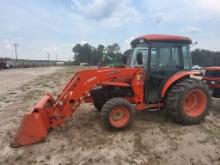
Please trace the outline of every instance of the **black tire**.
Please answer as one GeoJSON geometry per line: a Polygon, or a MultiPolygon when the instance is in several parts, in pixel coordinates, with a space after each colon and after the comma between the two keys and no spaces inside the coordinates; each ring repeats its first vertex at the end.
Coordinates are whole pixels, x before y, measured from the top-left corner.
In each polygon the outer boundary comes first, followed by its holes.
{"type": "Polygon", "coordinates": [[[97,110],[97,111],[101,112],[102,108],[106,101],[106,100],[103,89],[101,88],[102,89],[98,89],[91,91],[91,95],[93,100],[93,104],[94,106],[97,110]]]}
{"type": "Polygon", "coordinates": [[[101,112],[101,120],[105,128],[111,131],[116,131],[128,129],[132,125],[133,113],[133,107],[130,102],[125,99],[121,98],[113,98],[109,100],[104,104],[104,105],[101,112]],[[125,124],[123,126],[117,127],[112,124],[110,120],[110,116],[113,109],[117,107],[124,107],[126,109],[126,113],[130,114],[129,115],[129,117],[125,124]]]}
{"type": "MultiPolygon", "coordinates": [[[[198,79],[186,78],[187,79],[183,79],[172,85],[172,87],[171,87],[166,95],[165,101],[166,111],[167,109],[169,115],[176,121],[185,125],[188,124],[197,124],[204,120],[209,111],[211,100],[210,93],[208,87],[198,79]],[[194,116],[190,115],[187,114],[186,110],[184,110],[186,96],[191,92],[189,91],[198,91],[202,93],[204,99],[205,96],[206,100],[206,106],[204,103],[204,108],[202,108],[203,110],[194,116]]],[[[199,102],[196,97],[196,103],[199,102]]],[[[195,103],[194,102],[193,105],[195,107],[195,103]]],[[[200,105],[201,104],[196,104],[196,105],[200,105]]],[[[194,100],[195,101],[195,97],[194,100]]]]}

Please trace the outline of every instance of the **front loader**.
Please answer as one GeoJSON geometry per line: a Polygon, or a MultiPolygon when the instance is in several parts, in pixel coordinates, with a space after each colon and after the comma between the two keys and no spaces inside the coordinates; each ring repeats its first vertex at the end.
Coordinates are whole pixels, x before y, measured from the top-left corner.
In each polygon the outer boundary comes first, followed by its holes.
{"type": "Polygon", "coordinates": [[[127,66],[102,68],[81,71],[75,74],[69,81],[59,96],[55,100],[50,94],[46,94],[30,111],[23,119],[12,146],[19,146],[37,143],[44,140],[51,129],[63,125],[66,120],[71,117],[74,112],[82,102],[89,103],[93,103],[97,110],[101,112],[100,117],[103,124],[108,130],[121,130],[129,128],[132,123],[134,109],[140,111],[150,109],[165,109],[172,118],[176,121],[183,124],[197,124],[204,120],[208,112],[210,104],[210,95],[207,86],[199,80],[192,78],[192,76],[199,73],[191,70],[191,59],[189,49],[191,43],[191,39],[186,37],[169,35],[145,35],[135,39],[131,42],[132,50],[127,66]]]}

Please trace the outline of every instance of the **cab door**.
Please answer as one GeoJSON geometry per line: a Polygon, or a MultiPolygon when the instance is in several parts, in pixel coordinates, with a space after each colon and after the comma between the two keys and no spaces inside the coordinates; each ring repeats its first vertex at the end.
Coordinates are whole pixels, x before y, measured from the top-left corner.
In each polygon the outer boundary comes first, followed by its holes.
{"type": "Polygon", "coordinates": [[[154,43],[150,45],[149,54],[149,60],[148,71],[149,77],[147,85],[147,97],[145,97],[145,101],[149,103],[155,103],[160,101],[160,93],[164,84],[170,76],[179,71],[184,69],[181,47],[182,46],[178,44],[166,43],[154,43]]]}

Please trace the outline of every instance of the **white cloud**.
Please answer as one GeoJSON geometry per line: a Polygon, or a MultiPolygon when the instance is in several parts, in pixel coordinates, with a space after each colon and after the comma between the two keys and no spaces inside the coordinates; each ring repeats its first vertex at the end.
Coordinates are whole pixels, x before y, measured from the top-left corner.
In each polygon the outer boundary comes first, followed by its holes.
{"type": "MultiPolygon", "coordinates": [[[[27,58],[42,59],[47,58],[46,51],[59,52],[59,57],[65,59],[70,59],[73,55],[71,51],[74,44],[79,43],[83,44],[88,42],[93,45],[100,43],[107,45],[118,41],[123,50],[130,48],[130,41],[134,38],[129,36],[136,34],[140,35],[148,33],[182,33],[195,34],[199,43],[203,39],[209,41],[206,46],[219,51],[218,40],[220,34],[218,29],[220,21],[220,1],[218,0],[165,0],[146,0],[142,1],[126,0],[121,1],[117,0],[70,0],[66,3],[54,1],[51,5],[44,5],[48,2],[34,2],[23,3],[17,0],[13,1],[2,0],[0,7],[0,40],[12,41],[17,36],[23,37],[19,43],[18,51],[21,58],[27,58]],[[204,31],[206,33],[200,33],[204,31]]],[[[13,57],[13,52],[10,43],[0,43],[0,56],[9,56],[13,57]]]]}
{"type": "MultiPolygon", "coordinates": [[[[184,0],[185,4],[185,6],[188,8],[188,12],[186,13],[189,19],[194,19],[196,21],[212,21],[212,20],[217,18],[218,20],[220,17],[220,1],[218,0],[193,0],[195,1],[189,0],[184,0]]],[[[185,15],[182,16],[186,17],[185,15]]]]}
{"type": "Polygon", "coordinates": [[[129,38],[125,40],[125,44],[131,44],[129,43],[137,37],[138,36],[131,36],[133,37],[129,37],[129,38]]]}
{"type": "Polygon", "coordinates": [[[156,13],[155,17],[155,21],[156,23],[160,23],[164,20],[163,15],[164,17],[163,13],[156,13]]]}
{"type": "Polygon", "coordinates": [[[7,49],[12,50],[13,48],[12,44],[6,44],[5,47],[7,49]]]}
{"type": "Polygon", "coordinates": [[[51,54],[50,55],[50,59],[55,60],[57,56],[57,60],[71,60],[73,56],[72,50],[73,46],[73,44],[69,43],[63,43],[65,44],[54,45],[47,47],[43,48],[43,50],[45,58],[47,57],[47,53],[51,54]]]}
{"type": "Polygon", "coordinates": [[[76,43],[72,43],[66,42],[64,45],[64,47],[71,47],[72,48],[75,44],[76,43]]]}
{"type": "Polygon", "coordinates": [[[220,1],[218,0],[194,0],[193,3],[191,2],[193,1],[188,2],[193,4],[194,4],[198,7],[202,9],[213,13],[217,13],[220,14],[220,1]]]}
{"type": "Polygon", "coordinates": [[[97,22],[106,27],[119,27],[123,25],[128,22],[131,22],[140,21],[141,17],[137,9],[132,5],[131,0],[117,1],[119,0],[110,0],[106,1],[102,0],[93,0],[85,4],[84,4],[78,0],[72,0],[73,3],[72,7],[74,11],[78,11],[79,15],[83,16],[84,19],[93,21],[97,22]]]}
{"type": "Polygon", "coordinates": [[[88,41],[82,40],[78,43],[80,43],[82,45],[86,44],[87,42],[88,44],[88,41]]]}
{"type": "Polygon", "coordinates": [[[194,26],[186,26],[181,30],[186,33],[193,34],[202,32],[203,31],[199,28],[194,26]]]}
{"type": "Polygon", "coordinates": [[[43,48],[43,50],[49,53],[55,53],[59,51],[60,49],[54,45],[53,45],[50,47],[43,48]]]}
{"type": "Polygon", "coordinates": [[[216,18],[220,18],[220,1],[218,0],[183,0],[179,1],[175,0],[162,0],[158,1],[152,0],[148,0],[143,2],[143,5],[147,14],[152,18],[155,23],[168,22],[173,22],[175,23],[180,21],[185,22],[195,22],[210,21],[210,19],[216,18]]]}
{"type": "Polygon", "coordinates": [[[13,42],[6,40],[5,41],[1,41],[2,44],[6,49],[11,50],[13,49],[13,42]]]}
{"type": "Polygon", "coordinates": [[[148,1],[144,1],[142,6],[145,11],[145,17],[147,16],[151,18],[152,19],[154,23],[158,24],[158,23],[174,21],[180,18],[178,16],[178,12],[184,10],[183,5],[184,4],[183,1],[169,0],[162,0],[158,1],[152,0],[146,0],[148,1]]]}
{"type": "Polygon", "coordinates": [[[124,42],[122,46],[122,51],[124,51],[130,48],[131,46],[130,47],[130,42],[136,38],[138,36],[134,36],[127,38],[124,42]]]}
{"type": "Polygon", "coordinates": [[[164,21],[165,17],[164,18],[165,14],[162,12],[157,12],[153,15],[153,19],[156,24],[158,24],[164,21]]]}
{"type": "Polygon", "coordinates": [[[111,16],[111,14],[117,9],[117,5],[120,3],[117,3],[117,0],[110,0],[106,1],[100,0],[94,0],[91,2],[86,3],[88,4],[83,4],[78,0],[72,0],[73,4],[73,8],[74,8],[74,4],[78,11],[84,14],[84,17],[89,18],[87,19],[101,20],[111,16]]]}

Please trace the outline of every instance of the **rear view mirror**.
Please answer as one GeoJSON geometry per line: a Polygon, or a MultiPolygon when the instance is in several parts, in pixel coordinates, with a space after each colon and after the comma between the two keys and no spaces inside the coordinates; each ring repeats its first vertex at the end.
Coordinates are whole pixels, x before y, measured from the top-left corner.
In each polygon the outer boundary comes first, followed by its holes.
{"type": "Polygon", "coordinates": [[[143,63],[143,59],[142,52],[138,52],[137,55],[137,63],[138,65],[142,65],[143,63]]]}

